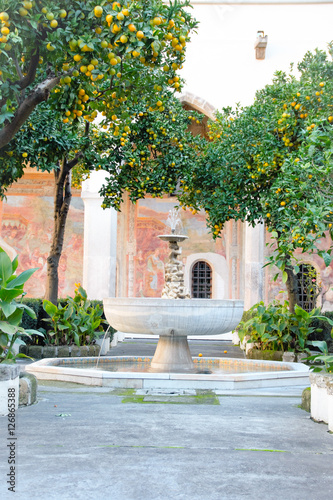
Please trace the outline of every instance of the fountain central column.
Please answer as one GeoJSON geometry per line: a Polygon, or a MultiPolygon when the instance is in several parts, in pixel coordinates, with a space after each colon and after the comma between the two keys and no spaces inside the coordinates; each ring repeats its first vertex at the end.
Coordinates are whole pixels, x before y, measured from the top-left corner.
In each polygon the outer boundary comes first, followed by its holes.
{"type": "MultiPolygon", "coordinates": [[[[154,356],[151,363],[151,371],[156,372],[194,372],[195,368],[190,351],[187,339],[187,336],[181,336],[175,335],[173,330],[171,329],[168,335],[160,335],[154,356]]],[[[181,249],[178,244],[188,238],[186,235],[177,235],[173,233],[168,235],[159,235],[158,237],[163,241],[167,241],[169,244],[170,253],[168,262],[165,267],[165,285],[162,292],[162,299],[179,300],[190,299],[190,295],[184,283],[184,279],[183,264],[177,259],[181,254],[181,249]]]]}

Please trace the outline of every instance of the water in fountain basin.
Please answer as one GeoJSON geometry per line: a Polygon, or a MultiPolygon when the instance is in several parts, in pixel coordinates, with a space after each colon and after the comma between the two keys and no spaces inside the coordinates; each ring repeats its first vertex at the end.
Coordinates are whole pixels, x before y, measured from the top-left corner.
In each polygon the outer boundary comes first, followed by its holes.
{"type": "MultiPolygon", "coordinates": [[[[194,364],[194,369],[192,373],[197,374],[212,374],[216,375],[231,374],[253,372],[266,372],[290,370],[289,366],[283,363],[272,363],[258,360],[257,362],[249,360],[226,358],[193,358],[194,364]]],[[[102,358],[98,367],[93,359],[89,359],[75,360],[75,364],[69,359],[62,360],[62,366],[70,366],[74,368],[98,369],[104,371],[126,373],[151,373],[151,357],[132,357],[121,356],[112,358],[102,358]]],[[[183,373],[180,369],[178,373],[183,373]]]]}

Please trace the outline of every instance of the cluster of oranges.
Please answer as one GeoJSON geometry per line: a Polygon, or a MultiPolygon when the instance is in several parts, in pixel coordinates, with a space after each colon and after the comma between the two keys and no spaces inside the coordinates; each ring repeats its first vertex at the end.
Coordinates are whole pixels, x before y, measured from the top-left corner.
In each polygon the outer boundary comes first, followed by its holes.
{"type": "Polygon", "coordinates": [[[10,50],[11,46],[8,42],[8,36],[10,33],[10,25],[9,16],[7,12],[1,12],[0,15],[1,27],[0,34],[1,32],[0,43],[5,43],[5,50],[10,50]]]}

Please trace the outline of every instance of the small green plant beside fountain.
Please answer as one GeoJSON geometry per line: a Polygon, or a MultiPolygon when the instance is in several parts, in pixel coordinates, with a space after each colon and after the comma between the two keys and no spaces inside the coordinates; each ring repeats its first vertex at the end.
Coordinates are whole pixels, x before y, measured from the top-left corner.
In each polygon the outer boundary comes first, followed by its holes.
{"type": "Polygon", "coordinates": [[[316,308],[308,312],[297,305],[295,307],[295,312],[290,312],[288,300],[282,304],[278,302],[273,302],[265,306],[263,302],[255,304],[252,308],[245,312],[242,320],[237,328],[237,332],[241,341],[247,338],[247,342],[255,345],[254,349],[261,352],[268,351],[274,352],[279,351],[283,352],[290,351],[294,352],[295,354],[306,353],[310,354],[309,346],[313,345],[319,348],[324,347],[325,342],[311,342],[307,340],[312,333],[319,330],[313,325],[314,320],[319,320],[326,321],[333,327],[332,320],[320,314],[320,309],[316,308]]]}
{"type": "Polygon", "coordinates": [[[79,346],[91,345],[99,338],[104,331],[103,325],[108,323],[102,318],[103,310],[98,304],[94,305],[88,300],[86,292],[79,284],[75,290],[74,298],[67,296],[67,305],[58,307],[48,300],[43,300],[43,308],[50,317],[43,320],[52,326],[47,332],[47,339],[49,343],[58,346],[75,344],[79,346]]]}
{"type": "Polygon", "coordinates": [[[4,250],[0,247],[0,362],[14,363],[17,357],[28,357],[21,353],[16,353],[14,346],[26,345],[22,337],[27,337],[31,338],[31,335],[38,335],[42,336],[42,333],[33,329],[25,329],[20,326],[23,313],[25,310],[31,318],[36,318],[35,313],[31,308],[24,304],[15,300],[23,296],[24,292],[23,288],[25,283],[38,268],[26,270],[17,276],[15,272],[18,266],[18,256],[12,261],[4,250]]]}

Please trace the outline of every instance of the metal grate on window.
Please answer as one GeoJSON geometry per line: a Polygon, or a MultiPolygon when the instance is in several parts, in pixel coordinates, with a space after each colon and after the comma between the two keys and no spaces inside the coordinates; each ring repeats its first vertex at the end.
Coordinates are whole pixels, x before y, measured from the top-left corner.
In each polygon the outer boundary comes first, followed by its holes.
{"type": "Polygon", "coordinates": [[[198,261],[192,268],[192,292],[191,294],[192,298],[211,298],[212,290],[212,270],[210,266],[206,262],[202,261],[198,261]]]}
{"type": "Polygon", "coordinates": [[[316,271],[314,267],[308,264],[301,264],[299,273],[297,274],[298,294],[300,302],[300,306],[305,310],[309,312],[315,308],[316,297],[317,279],[316,271]]]}

